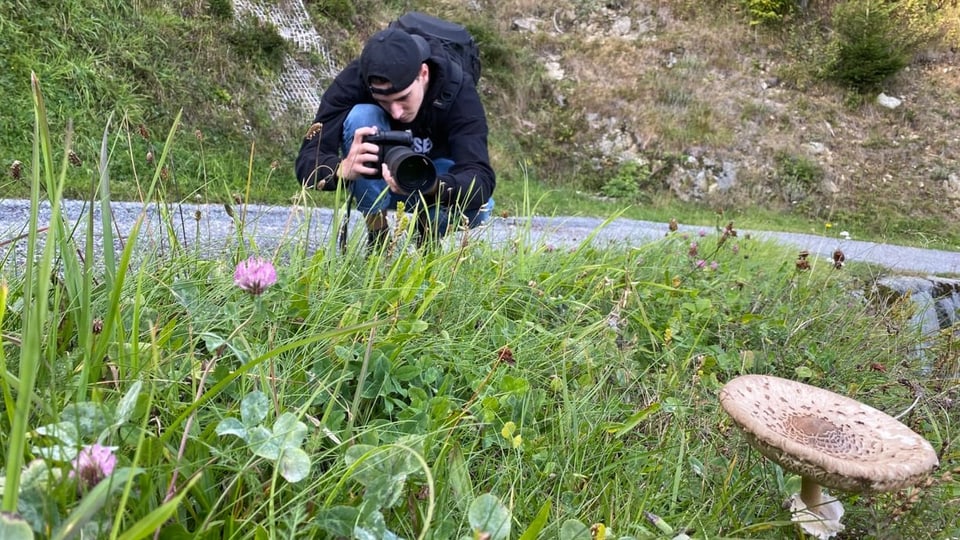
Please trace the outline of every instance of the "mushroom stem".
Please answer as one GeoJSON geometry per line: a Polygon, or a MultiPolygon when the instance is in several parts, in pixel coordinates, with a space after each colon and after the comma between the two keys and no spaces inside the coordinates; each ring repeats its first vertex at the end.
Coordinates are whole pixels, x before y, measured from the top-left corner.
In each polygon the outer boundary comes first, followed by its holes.
{"type": "Polygon", "coordinates": [[[792,513],[791,519],[799,524],[804,531],[820,540],[826,540],[832,538],[844,528],[840,521],[844,513],[842,505],[838,500],[828,495],[825,496],[822,488],[816,480],[803,476],[801,484],[801,490],[799,494],[795,494],[788,499],[789,507],[792,513]]]}
{"type": "Polygon", "coordinates": [[[807,508],[817,513],[817,509],[822,503],[822,488],[817,482],[805,476],[802,477],[800,497],[802,501],[806,504],[807,508]]]}

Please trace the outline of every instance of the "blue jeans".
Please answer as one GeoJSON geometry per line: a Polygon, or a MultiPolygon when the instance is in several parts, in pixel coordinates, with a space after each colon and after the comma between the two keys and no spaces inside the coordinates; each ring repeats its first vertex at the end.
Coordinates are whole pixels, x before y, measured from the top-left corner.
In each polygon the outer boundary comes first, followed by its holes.
{"type": "MultiPolygon", "coordinates": [[[[348,183],[349,191],[357,202],[357,208],[364,216],[396,209],[399,202],[403,202],[407,212],[415,212],[421,205],[422,201],[419,194],[401,195],[391,192],[383,178],[371,179],[360,177],[348,183]]],[[[358,104],[352,108],[344,122],[342,145],[343,156],[348,153],[352,144],[355,130],[361,127],[375,126],[382,131],[390,130],[389,118],[384,110],[376,104],[358,104]]],[[[437,237],[445,236],[451,218],[448,208],[438,204],[427,207],[421,215],[430,225],[437,237]]],[[[494,200],[492,196],[486,203],[478,209],[461,212],[466,219],[469,229],[483,224],[490,219],[494,206],[494,200]]],[[[453,160],[446,158],[433,159],[438,175],[447,173],[454,164],[453,160]]]]}

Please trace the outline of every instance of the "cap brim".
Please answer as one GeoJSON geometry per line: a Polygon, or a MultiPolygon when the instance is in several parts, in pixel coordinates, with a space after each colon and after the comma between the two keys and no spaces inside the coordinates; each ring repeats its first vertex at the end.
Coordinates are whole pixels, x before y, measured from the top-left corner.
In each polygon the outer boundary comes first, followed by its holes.
{"type": "Polygon", "coordinates": [[[854,492],[891,491],[915,484],[939,464],[937,455],[928,441],[891,416],[856,400],[817,387],[786,379],[762,375],[744,375],[730,381],[721,389],[719,397],[721,405],[745,433],[749,442],[763,454],[787,469],[816,481],[823,486],[854,492]]]}

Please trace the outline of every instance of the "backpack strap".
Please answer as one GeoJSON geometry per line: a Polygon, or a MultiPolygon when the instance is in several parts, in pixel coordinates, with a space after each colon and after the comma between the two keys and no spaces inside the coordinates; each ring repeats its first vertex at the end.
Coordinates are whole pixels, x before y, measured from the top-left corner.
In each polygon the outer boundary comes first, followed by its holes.
{"type": "Polygon", "coordinates": [[[435,98],[432,104],[435,108],[445,111],[449,109],[458,94],[463,84],[464,76],[463,70],[459,63],[448,58],[448,64],[450,71],[450,76],[446,84],[440,90],[439,96],[435,98]]]}

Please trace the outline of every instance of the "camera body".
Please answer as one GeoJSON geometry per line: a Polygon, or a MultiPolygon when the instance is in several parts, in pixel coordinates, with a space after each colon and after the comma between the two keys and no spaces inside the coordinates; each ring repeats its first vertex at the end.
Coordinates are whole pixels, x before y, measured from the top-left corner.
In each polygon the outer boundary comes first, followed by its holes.
{"type": "Polygon", "coordinates": [[[436,168],[432,160],[427,156],[413,151],[413,135],[407,131],[389,130],[370,135],[364,136],[363,141],[376,144],[379,148],[377,163],[365,163],[365,165],[379,171],[374,175],[369,175],[368,178],[380,178],[381,166],[385,163],[399,187],[408,193],[423,192],[428,192],[432,190],[437,180],[436,168]]]}

